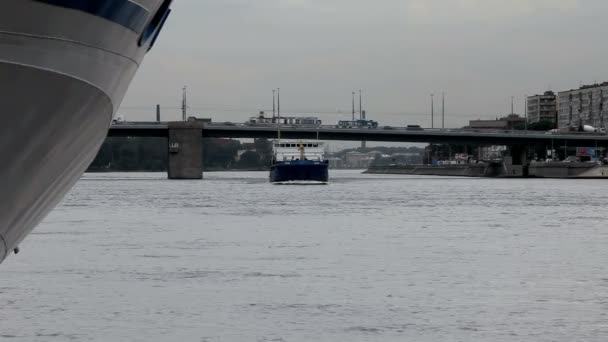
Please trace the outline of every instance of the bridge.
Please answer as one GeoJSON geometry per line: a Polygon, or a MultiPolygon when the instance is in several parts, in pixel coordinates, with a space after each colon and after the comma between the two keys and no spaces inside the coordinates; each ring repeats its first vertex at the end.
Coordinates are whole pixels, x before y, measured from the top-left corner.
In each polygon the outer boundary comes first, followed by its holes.
{"type": "Polygon", "coordinates": [[[587,146],[608,147],[608,134],[572,133],[559,133],[528,131],[457,129],[430,129],[406,127],[352,128],[338,128],[334,126],[307,126],[285,125],[278,128],[276,126],[240,124],[227,122],[221,123],[209,123],[193,120],[185,122],[122,122],[111,125],[108,133],[108,137],[164,137],[168,139],[169,157],[169,179],[200,179],[202,175],[202,138],[277,138],[279,130],[282,139],[317,139],[321,140],[432,143],[456,144],[481,146],[494,145],[511,146],[514,159],[519,163],[527,163],[526,146],[587,146]]]}
{"type": "MultiPolygon", "coordinates": [[[[511,130],[461,129],[413,129],[405,127],[390,127],[386,126],[374,129],[362,128],[337,128],[333,126],[322,126],[306,127],[293,125],[280,127],[281,139],[311,139],[345,141],[405,142],[416,143],[437,143],[499,145],[545,145],[570,143],[582,146],[596,146],[608,147],[608,135],[604,134],[574,133],[554,133],[533,131],[511,130]]],[[[277,138],[278,130],[276,126],[227,123],[191,123],[192,127],[200,131],[202,137],[211,138],[264,138],[273,139],[277,138]]],[[[169,137],[170,125],[176,128],[180,123],[188,127],[188,123],[180,122],[171,123],[165,122],[157,123],[135,122],[112,124],[107,137],[169,137]]]]}

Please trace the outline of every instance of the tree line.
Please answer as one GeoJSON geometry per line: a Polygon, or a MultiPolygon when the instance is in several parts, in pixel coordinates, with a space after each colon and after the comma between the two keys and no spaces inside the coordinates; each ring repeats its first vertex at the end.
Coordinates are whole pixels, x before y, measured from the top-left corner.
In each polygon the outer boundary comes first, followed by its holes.
{"type": "MultiPolygon", "coordinates": [[[[114,171],[140,171],[159,172],[166,171],[169,157],[167,139],[150,137],[110,137],[105,140],[98,153],[88,170],[89,172],[114,171]]],[[[265,170],[270,166],[272,155],[272,143],[266,139],[255,139],[252,144],[245,144],[237,140],[227,139],[205,138],[203,142],[203,149],[202,158],[205,171],[238,169],[247,170],[265,170]]]]}

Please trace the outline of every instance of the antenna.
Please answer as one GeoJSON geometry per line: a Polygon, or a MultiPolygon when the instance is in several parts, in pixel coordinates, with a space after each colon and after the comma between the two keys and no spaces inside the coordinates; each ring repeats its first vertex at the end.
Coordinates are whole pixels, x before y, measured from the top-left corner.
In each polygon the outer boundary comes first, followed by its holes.
{"type": "MultiPolygon", "coordinates": [[[[525,129],[527,132],[528,128],[528,97],[526,93],[524,96],[524,104],[525,122],[525,129]]],[[[540,117],[540,111],[539,113],[539,119],[540,117]]],[[[540,104],[540,100],[539,98],[539,102],[540,104]]]]}
{"type": "Polygon", "coordinates": [[[182,121],[187,121],[187,107],[188,109],[187,102],[187,87],[185,86],[184,85],[183,90],[182,108],[182,121]]]}
{"type": "Polygon", "coordinates": [[[511,96],[511,114],[514,114],[514,96],[511,96]]]}
{"type": "Polygon", "coordinates": [[[352,120],[354,123],[355,119],[355,94],[356,94],[353,90],[352,95],[352,120]]]}
{"type": "Polygon", "coordinates": [[[359,93],[359,108],[360,120],[363,120],[362,102],[362,91],[360,88],[359,93]]]}
{"type": "Polygon", "coordinates": [[[434,94],[429,95],[431,96],[431,128],[434,128],[434,94]]]}
{"type": "Polygon", "coordinates": [[[600,100],[599,107],[600,123],[600,127],[601,127],[605,129],[604,116],[604,89],[602,88],[600,88],[600,100]]]}
{"type": "Polygon", "coordinates": [[[278,117],[277,124],[277,128],[278,142],[280,143],[281,138],[280,123],[281,119],[280,108],[280,88],[277,88],[277,109],[278,117]]]}
{"type": "MultiPolygon", "coordinates": [[[[359,100],[360,118],[362,120],[366,120],[365,116],[365,112],[362,108],[362,91],[360,88],[359,93],[359,100]]],[[[364,139],[361,143],[361,148],[366,148],[366,142],[364,139]]],[[[367,123],[365,123],[365,126],[367,126],[367,123]]],[[[358,127],[363,127],[361,126],[360,126],[358,127]]]]}
{"type": "Polygon", "coordinates": [[[276,90],[273,89],[272,91],[273,95],[273,119],[275,119],[276,113],[275,101],[276,102],[275,96],[276,90]]]}
{"type": "Polygon", "coordinates": [[[445,129],[445,93],[442,93],[442,129],[445,129]]]}

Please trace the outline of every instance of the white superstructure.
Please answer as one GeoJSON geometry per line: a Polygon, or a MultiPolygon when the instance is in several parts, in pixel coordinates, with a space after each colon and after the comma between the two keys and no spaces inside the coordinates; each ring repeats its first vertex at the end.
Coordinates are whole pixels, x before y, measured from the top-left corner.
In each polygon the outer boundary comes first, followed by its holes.
{"type": "Polygon", "coordinates": [[[324,161],[324,143],[317,141],[287,140],[273,141],[273,142],[274,157],[276,161],[308,160],[315,161],[324,161]]]}
{"type": "Polygon", "coordinates": [[[144,56],[155,39],[168,14],[171,0],[2,0],[0,14],[0,109],[0,153],[4,161],[0,169],[0,187],[2,194],[0,205],[0,263],[65,195],[86,169],[95,156],[107,133],[107,128],[144,56]]]}

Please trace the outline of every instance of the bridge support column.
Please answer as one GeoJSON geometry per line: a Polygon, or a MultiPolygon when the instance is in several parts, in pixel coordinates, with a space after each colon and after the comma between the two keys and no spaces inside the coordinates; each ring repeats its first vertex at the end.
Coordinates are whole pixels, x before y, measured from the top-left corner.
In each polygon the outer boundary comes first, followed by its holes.
{"type": "Polygon", "coordinates": [[[527,177],[529,168],[528,153],[529,147],[524,145],[520,145],[516,146],[509,146],[510,158],[506,158],[505,163],[505,168],[507,171],[507,176],[516,177],[527,177]]]}
{"type": "Polygon", "coordinates": [[[168,140],[169,155],[168,162],[168,178],[178,180],[199,179],[203,179],[203,166],[202,155],[203,151],[202,142],[202,134],[203,124],[198,122],[173,122],[169,123],[168,140]]]}
{"type": "Polygon", "coordinates": [[[510,149],[510,153],[513,159],[513,164],[516,165],[527,165],[528,163],[528,146],[512,146],[508,149],[510,149]]]}

